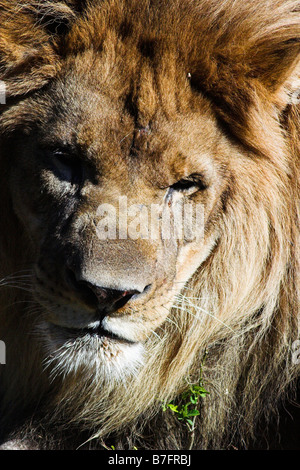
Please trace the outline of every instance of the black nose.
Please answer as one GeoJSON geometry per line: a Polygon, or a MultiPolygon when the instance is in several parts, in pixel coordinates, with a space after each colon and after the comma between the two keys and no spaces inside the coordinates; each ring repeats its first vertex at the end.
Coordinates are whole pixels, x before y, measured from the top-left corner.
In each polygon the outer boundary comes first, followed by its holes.
{"type": "Polygon", "coordinates": [[[67,275],[68,283],[84,303],[104,314],[112,313],[123,307],[132,297],[134,295],[140,293],[138,290],[119,290],[101,287],[84,280],[77,280],[75,275],[72,270],[68,270],[67,275]]]}

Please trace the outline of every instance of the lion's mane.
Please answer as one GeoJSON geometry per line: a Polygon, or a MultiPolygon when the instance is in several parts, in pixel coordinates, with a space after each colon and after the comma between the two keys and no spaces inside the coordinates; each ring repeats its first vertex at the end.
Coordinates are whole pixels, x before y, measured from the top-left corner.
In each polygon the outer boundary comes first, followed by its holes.
{"type": "MultiPolygon", "coordinates": [[[[76,370],[63,379],[53,373],[51,384],[41,364],[41,351],[30,337],[30,319],[22,303],[28,293],[1,287],[1,339],[5,339],[11,358],[5,369],[8,374],[1,382],[2,414],[3,429],[10,430],[10,439],[26,439],[31,447],[77,447],[93,435],[86,447],[114,446],[120,449],[175,449],[189,447],[190,433],[170,411],[163,411],[161,405],[179,396],[190,383],[198,381],[203,357],[207,353],[202,373],[209,395],[202,401],[193,443],[195,448],[211,449],[262,447],[272,446],[271,438],[263,439],[266,426],[275,424],[283,403],[295,395],[299,366],[292,359],[292,345],[299,337],[300,276],[299,257],[299,197],[300,119],[298,105],[291,103],[282,112],[282,102],[289,93],[288,84],[273,98],[272,82],[291,65],[299,52],[300,32],[300,5],[298,0],[246,1],[177,0],[128,2],[117,0],[91,2],[92,15],[85,14],[85,2],[0,1],[0,76],[7,84],[7,104],[2,110],[0,128],[3,139],[26,121],[21,100],[35,89],[44,87],[63,64],[64,57],[97,45],[97,39],[112,30],[129,30],[134,23],[133,42],[143,35],[154,48],[156,35],[165,38],[176,33],[185,53],[190,55],[193,86],[200,87],[212,102],[226,133],[232,134],[232,151],[241,146],[255,152],[263,174],[249,175],[243,167],[237,180],[232,181],[222,216],[222,232],[215,250],[193,276],[177,298],[168,321],[148,342],[149,358],[139,376],[113,387],[83,370],[76,370]],[[15,418],[16,414],[24,419],[19,424],[15,418]],[[274,71],[280,57],[280,70],[274,71]]],[[[26,248],[20,228],[12,210],[5,176],[7,161],[1,161],[1,269],[3,278],[26,264],[26,248]]]]}

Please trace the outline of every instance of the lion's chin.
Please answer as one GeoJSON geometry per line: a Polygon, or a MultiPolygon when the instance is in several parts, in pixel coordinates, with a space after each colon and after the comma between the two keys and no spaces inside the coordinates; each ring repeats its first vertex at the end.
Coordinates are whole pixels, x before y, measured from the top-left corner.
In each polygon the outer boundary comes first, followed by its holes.
{"type": "Polygon", "coordinates": [[[103,334],[99,331],[74,330],[63,328],[47,323],[40,326],[43,332],[44,344],[46,351],[45,367],[51,377],[55,377],[59,376],[66,377],[70,375],[86,373],[90,376],[93,375],[99,380],[113,382],[118,382],[123,381],[130,376],[137,375],[139,370],[143,364],[145,355],[144,346],[140,343],[132,343],[123,339],[112,335],[108,336],[103,334]]]}

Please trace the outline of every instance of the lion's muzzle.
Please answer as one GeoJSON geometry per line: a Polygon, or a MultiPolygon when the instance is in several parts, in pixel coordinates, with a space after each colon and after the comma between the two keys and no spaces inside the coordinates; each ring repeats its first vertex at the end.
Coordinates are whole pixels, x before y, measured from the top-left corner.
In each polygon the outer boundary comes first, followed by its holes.
{"type": "Polygon", "coordinates": [[[102,316],[116,312],[127,304],[133,296],[136,296],[142,292],[135,289],[133,290],[123,289],[115,289],[109,288],[92,283],[86,280],[77,279],[76,275],[72,270],[68,269],[66,275],[68,284],[75,294],[80,297],[82,301],[92,308],[96,309],[99,316],[102,316]]]}

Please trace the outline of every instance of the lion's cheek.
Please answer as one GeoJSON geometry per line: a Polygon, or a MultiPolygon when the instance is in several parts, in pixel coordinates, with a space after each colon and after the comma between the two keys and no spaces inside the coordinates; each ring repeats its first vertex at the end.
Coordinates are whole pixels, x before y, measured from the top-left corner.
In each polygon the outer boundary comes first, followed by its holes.
{"type": "Polygon", "coordinates": [[[209,256],[217,242],[217,234],[212,234],[205,240],[199,240],[181,247],[178,257],[176,265],[176,275],[174,281],[174,289],[177,285],[181,286],[189,280],[196,271],[209,256]]]}

